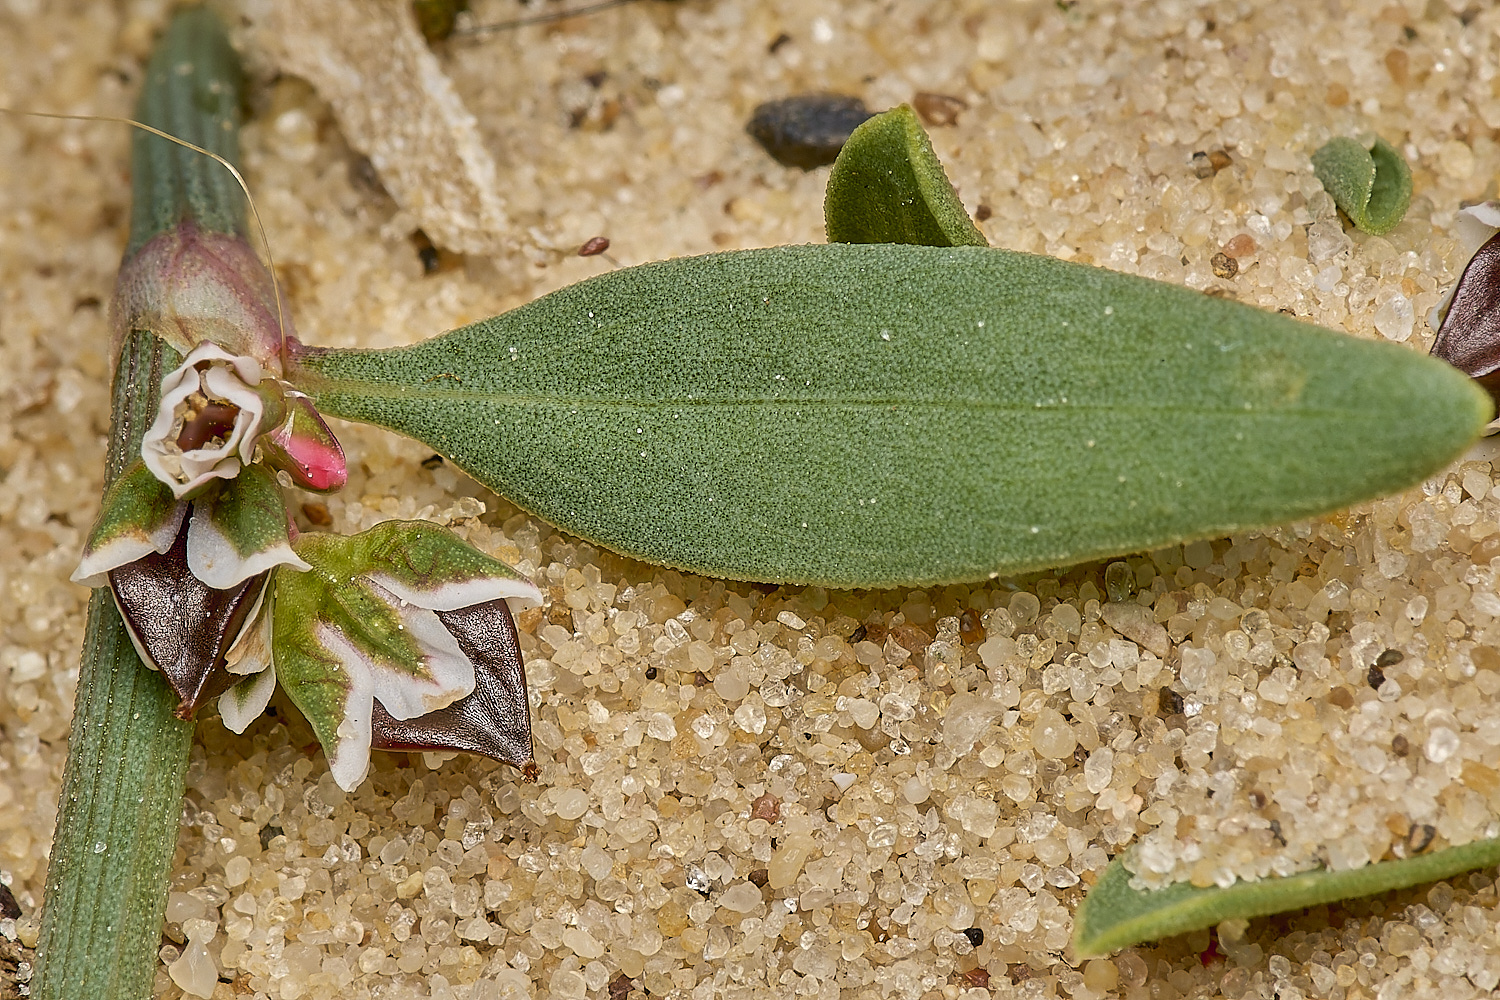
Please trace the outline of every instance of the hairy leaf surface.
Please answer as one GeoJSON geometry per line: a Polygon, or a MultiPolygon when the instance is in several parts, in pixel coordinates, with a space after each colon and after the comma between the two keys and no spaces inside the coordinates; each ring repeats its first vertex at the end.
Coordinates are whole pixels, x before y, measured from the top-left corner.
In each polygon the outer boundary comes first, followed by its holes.
{"type": "Polygon", "coordinates": [[[1450,462],[1476,437],[1492,410],[1486,395],[1444,363],[1395,346],[1366,342],[1178,287],[1043,257],[977,247],[826,245],[741,251],[642,265],[583,281],[513,311],[408,348],[370,351],[303,348],[298,378],[324,413],[378,424],[422,440],[513,502],[580,536],[647,561],[730,578],[857,587],[935,584],[1063,565],[1318,514],[1409,486],[1450,462]]]}
{"type": "Polygon", "coordinates": [[[932,246],[989,245],[965,211],[912,108],[903,105],[873,117],[853,131],[830,171],[825,200],[825,229],[830,242],[863,243],[899,243],[932,246]]]}

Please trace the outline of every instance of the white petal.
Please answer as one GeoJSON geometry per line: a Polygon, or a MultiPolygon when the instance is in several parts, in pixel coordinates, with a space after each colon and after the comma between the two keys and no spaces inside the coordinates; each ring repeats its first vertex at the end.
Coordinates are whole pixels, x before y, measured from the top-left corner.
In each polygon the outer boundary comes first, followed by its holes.
{"type": "Polygon", "coordinates": [[[410,719],[447,706],[472,692],[475,682],[473,665],[462,652],[455,639],[433,612],[402,600],[371,581],[371,591],[389,602],[400,618],[406,632],[417,643],[430,679],[418,678],[399,670],[376,668],[370,670],[371,689],[374,695],[394,718],[401,720],[410,719]]]}
{"type": "Polygon", "coordinates": [[[178,503],[172,517],[150,534],[129,534],[116,538],[113,542],[85,554],[70,578],[73,582],[91,588],[106,585],[108,572],[154,553],[164,553],[170,549],[177,536],[182,520],[188,509],[188,503],[178,503]]]}
{"type": "Polygon", "coordinates": [[[339,657],[350,679],[351,685],[345,701],[343,717],[337,729],[337,745],[329,759],[330,772],[339,786],[346,791],[353,791],[363,780],[368,771],[372,732],[373,697],[369,683],[370,673],[364,657],[337,629],[319,624],[316,636],[325,648],[339,657]],[[355,664],[363,664],[366,669],[359,669],[355,664]]]}
{"type": "Polygon", "coordinates": [[[1455,234],[1464,249],[1466,260],[1474,255],[1500,228],[1500,201],[1488,201],[1459,210],[1454,225],[1455,234]]]}
{"type": "Polygon", "coordinates": [[[377,585],[367,584],[373,593],[387,601],[400,619],[405,632],[416,642],[428,676],[420,677],[376,663],[361,649],[349,641],[342,631],[319,624],[318,636],[328,650],[336,656],[356,687],[370,692],[396,720],[410,719],[447,706],[471,693],[475,684],[474,666],[461,651],[456,641],[433,612],[403,602],[377,585]]]}
{"type": "Polygon", "coordinates": [[[142,445],[142,458],[146,466],[158,480],[173,488],[174,495],[180,498],[187,491],[178,489],[181,473],[180,463],[174,450],[168,448],[165,441],[174,428],[176,407],[200,388],[199,372],[189,365],[185,364],[163,378],[158,413],[153,423],[145,432],[142,445]]]}
{"type": "Polygon", "coordinates": [[[293,552],[289,540],[243,557],[227,536],[221,532],[207,512],[196,505],[189,527],[187,547],[188,566],[193,575],[213,589],[227,590],[249,578],[279,565],[287,565],[299,571],[309,571],[312,567],[293,552]]]}
{"type": "Polygon", "coordinates": [[[435,587],[418,589],[384,574],[370,573],[365,576],[406,603],[434,611],[450,611],[498,599],[506,599],[513,611],[541,605],[542,593],[535,585],[523,579],[494,576],[440,584],[435,587]]]}
{"type": "Polygon", "coordinates": [[[204,387],[207,395],[225,400],[239,407],[240,411],[236,418],[234,431],[227,446],[232,446],[237,441],[240,460],[247,465],[252,461],[254,440],[264,409],[264,401],[259,393],[221,367],[212,367],[203,375],[204,387]]]}
{"type": "Polygon", "coordinates": [[[220,696],[218,706],[221,718],[226,728],[237,734],[242,734],[254,720],[264,712],[275,689],[276,681],[274,665],[267,668],[241,681],[220,696]]]}
{"type": "Polygon", "coordinates": [[[271,617],[267,600],[269,585],[262,589],[249,616],[250,625],[235,640],[225,654],[225,667],[230,674],[247,675],[259,673],[273,666],[271,617]]]}

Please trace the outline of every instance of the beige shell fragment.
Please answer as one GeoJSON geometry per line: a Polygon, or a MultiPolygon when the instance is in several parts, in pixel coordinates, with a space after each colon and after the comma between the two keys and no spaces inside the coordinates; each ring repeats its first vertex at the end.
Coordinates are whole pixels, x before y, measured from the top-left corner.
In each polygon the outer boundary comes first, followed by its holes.
{"type": "Polygon", "coordinates": [[[505,205],[497,193],[496,163],[483,144],[474,119],[421,36],[404,0],[273,0],[258,41],[282,70],[307,79],[332,106],[349,145],[370,158],[388,192],[438,246],[464,253],[494,254],[504,248],[507,223],[505,205]]]}

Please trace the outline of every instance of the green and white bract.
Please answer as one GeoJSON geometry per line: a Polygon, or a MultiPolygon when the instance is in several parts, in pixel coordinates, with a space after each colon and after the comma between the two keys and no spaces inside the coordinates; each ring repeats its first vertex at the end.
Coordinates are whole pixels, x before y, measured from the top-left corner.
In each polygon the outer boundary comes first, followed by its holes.
{"type": "MultiPolygon", "coordinates": [[[[513,649],[490,649],[484,637],[445,621],[445,616],[498,602],[517,608],[541,604],[541,591],[502,564],[480,553],[446,530],[428,523],[392,521],[355,536],[305,535],[294,546],[313,569],[305,574],[277,574],[271,598],[270,640],[262,639],[229,669],[250,676],[224,695],[219,706],[227,727],[239,733],[263,710],[277,681],[308,719],[326,751],[334,778],[346,791],[357,786],[368,771],[371,743],[380,744],[375,703],[397,723],[419,718],[458,703],[512,664],[513,649]]],[[[518,760],[509,740],[503,749],[481,750],[524,769],[530,762],[528,725],[523,759],[518,760]]],[[[510,697],[525,699],[524,686],[510,697]]]]}

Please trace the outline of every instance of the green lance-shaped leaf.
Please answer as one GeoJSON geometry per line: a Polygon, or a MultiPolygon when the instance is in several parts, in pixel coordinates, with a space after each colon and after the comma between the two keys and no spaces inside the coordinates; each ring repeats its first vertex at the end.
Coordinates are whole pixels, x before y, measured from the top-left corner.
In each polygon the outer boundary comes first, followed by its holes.
{"type": "Polygon", "coordinates": [[[1490,839],[1401,860],[1380,862],[1356,869],[1334,871],[1321,869],[1288,876],[1236,883],[1226,888],[1200,888],[1184,882],[1158,890],[1143,891],[1130,888],[1130,874],[1119,859],[1112,862],[1075,912],[1073,948],[1078,959],[1105,955],[1139,942],[1154,940],[1214,925],[1228,919],[1248,919],[1412,886],[1446,878],[1465,871],[1500,863],[1500,839],[1490,839]]]}
{"type": "Polygon", "coordinates": [[[305,350],[297,377],[325,413],[379,424],[422,440],[499,493],[570,532],[643,560],[730,578],[857,587],[935,584],[1063,565],[1317,514],[1403,488],[1442,468],[1474,440],[1492,412],[1487,396],[1451,367],[1397,346],[1359,340],[1185,289],[1058,260],[986,248],[835,244],[734,252],[644,265],[586,280],[500,316],[402,350],[305,350]]]}
{"type": "Polygon", "coordinates": [[[1398,151],[1384,140],[1377,138],[1368,150],[1355,139],[1337,136],[1313,154],[1312,161],[1316,175],[1336,204],[1360,230],[1378,235],[1388,232],[1401,222],[1410,204],[1412,189],[1410,169],[1398,151]]]}
{"type": "Polygon", "coordinates": [[[825,197],[825,224],[828,241],[847,243],[895,243],[934,246],[989,245],[962,206],[913,109],[903,105],[873,117],[854,130],[831,169],[825,197]]]}

